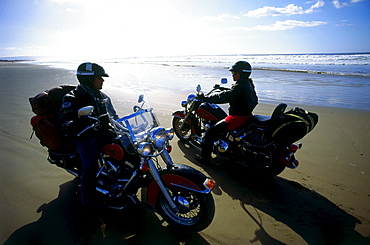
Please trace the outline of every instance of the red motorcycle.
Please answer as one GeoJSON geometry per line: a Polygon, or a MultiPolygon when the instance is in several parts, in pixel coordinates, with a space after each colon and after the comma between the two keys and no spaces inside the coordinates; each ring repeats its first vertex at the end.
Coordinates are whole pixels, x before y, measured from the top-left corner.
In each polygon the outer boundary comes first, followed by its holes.
{"type": "MultiPolygon", "coordinates": [[[[116,98],[120,98],[115,103],[117,111],[127,116],[115,120],[108,114],[104,114],[98,117],[93,117],[93,106],[82,107],[77,113],[80,118],[87,121],[86,126],[76,137],[81,137],[94,131],[103,133],[101,125],[108,119],[115,132],[114,137],[102,137],[102,141],[106,142],[99,153],[99,170],[96,176],[96,190],[100,197],[100,201],[105,207],[113,209],[123,209],[130,205],[140,202],[146,203],[151,210],[159,213],[170,225],[182,231],[197,232],[207,228],[212,222],[215,212],[215,204],[211,192],[215,184],[213,180],[194,168],[181,164],[175,164],[170,156],[171,148],[170,141],[174,136],[173,130],[162,127],[155,115],[154,111],[145,100],[140,87],[135,88],[136,80],[128,80],[121,91],[115,87],[116,98]],[[140,91],[139,101],[132,91],[140,91]],[[133,90],[127,91],[127,83],[133,90]],[[141,200],[136,196],[141,191],[141,200]]],[[[48,147],[49,156],[47,161],[64,169],[74,176],[79,177],[81,172],[81,161],[78,153],[75,148],[62,145],[56,148],[42,140],[41,144],[48,147]]],[[[50,90],[48,96],[43,95],[44,104],[60,104],[62,96],[56,96],[52,91],[67,93],[61,87],[55,90],[50,90]],[[59,97],[59,103],[54,100],[59,97]]],[[[37,115],[39,123],[50,117],[42,115],[37,115]]],[[[36,135],[41,140],[41,132],[36,131],[36,135]]],[[[50,126],[51,120],[43,123],[50,126]]],[[[101,104],[106,104],[103,98],[101,104]]],[[[38,130],[35,123],[34,129],[38,130]]]]}
{"type": "MultiPolygon", "coordinates": [[[[278,105],[270,116],[255,115],[251,118],[243,125],[235,129],[229,131],[222,137],[214,142],[213,152],[218,156],[227,158],[249,168],[254,173],[266,176],[275,176],[279,174],[287,167],[293,169],[297,167],[299,163],[295,156],[296,151],[302,147],[302,143],[294,144],[297,141],[302,138],[315,127],[318,122],[318,115],[297,107],[285,112],[287,105],[282,103],[278,105]]],[[[221,107],[215,104],[202,101],[203,93],[199,84],[196,89],[197,93],[188,95],[187,100],[180,103],[184,109],[173,113],[172,125],[175,133],[178,138],[185,143],[189,143],[197,148],[201,148],[204,135],[208,129],[227,116],[221,107]]],[[[229,89],[221,85],[216,84],[211,91],[206,94],[207,95],[229,89]]],[[[223,78],[220,83],[224,84],[227,83],[227,79],[223,78]]]]}

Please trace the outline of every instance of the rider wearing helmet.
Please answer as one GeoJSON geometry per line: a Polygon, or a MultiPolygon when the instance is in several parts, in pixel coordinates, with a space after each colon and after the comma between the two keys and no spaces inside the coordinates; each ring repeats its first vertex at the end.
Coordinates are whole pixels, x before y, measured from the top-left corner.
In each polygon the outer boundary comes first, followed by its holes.
{"type": "Polygon", "coordinates": [[[78,66],[76,74],[80,84],[73,90],[64,96],[61,109],[59,115],[62,130],[68,139],[76,142],[77,150],[82,160],[81,185],[80,191],[83,211],[83,239],[89,239],[95,231],[98,219],[97,214],[97,201],[95,200],[96,190],[96,174],[98,170],[98,156],[101,145],[101,139],[106,139],[108,135],[112,138],[116,137],[115,132],[112,130],[107,113],[117,120],[118,117],[112,105],[110,98],[104,93],[100,91],[104,81],[103,77],[109,77],[103,67],[94,63],[86,62],[78,66]],[[101,125],[99,131],[93,130],[89,130],[79,137],[76,135],[88,126],[94,124],[87,118],[78,118],[78,110],[86,106],[93,106],[94,110],[91,116],[98,118],[101,125]]]}
{"type": "Polygon", "coordinates": [[[258,99],[256,93],[254,83],[250,77],[252,70],[251,65],[245,61],[239,61],[229,68],[229,69],[235,82],[232,86],[230,90],[226,90],[210,96],[204,97],[204,102],[206,102],[218,104],[229,103],[229,116],[219,122],[207,131],[202,146],[202,151],[200,156],[195,158],[200,162],[206,164],[210,163],[213,144],[213,142],[219,138],[229,130],[236,128],[242,125],[252,116],[252,112],[258,103],[258,99]]]}

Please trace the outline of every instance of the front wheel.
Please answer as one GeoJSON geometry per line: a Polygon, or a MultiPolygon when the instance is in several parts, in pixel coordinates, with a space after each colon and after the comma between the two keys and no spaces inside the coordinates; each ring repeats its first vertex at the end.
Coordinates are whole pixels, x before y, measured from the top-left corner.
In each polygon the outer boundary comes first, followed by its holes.
{"type": "Polygon", "coordinates": [[[187,143],[190,141],[191,133],[192,135],[191,128],[192,128],[191,121],[188,119],[186,123],[184,124],[182,129],[180,131],[180,127],[184,120],[184,118],[174,117],[172,121],[172,126],[176,135],[182,142],[187,143]]]}
{"type": "Polygon", "coordinates": [[[197,232],[203,230],[208,227],[211,223],[214,217],[215,213],[215,207],[214,200],[211,194],[204,194],[186,189],[171,187],[168,191],[171,197],[174,201],[177,206],[177,210],[172,209],[168,204],[163,194],[160,194],[158,199],[157,206],[158,211],[161,215],[171,226],[182,230],[188,232],[197,232]]]}

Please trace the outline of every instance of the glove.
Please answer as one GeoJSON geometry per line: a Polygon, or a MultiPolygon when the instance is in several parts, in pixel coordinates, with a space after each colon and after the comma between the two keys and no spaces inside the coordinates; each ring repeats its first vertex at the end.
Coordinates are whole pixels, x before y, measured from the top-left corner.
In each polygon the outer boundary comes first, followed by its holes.
{"type": "Polygon", "coordinates": [[[69,137],[77,135],[76,134],[76,123],[73,121],[69,121],[65,122],[62,126],[63,127],[61,127],[65,137],[69,137]]]}

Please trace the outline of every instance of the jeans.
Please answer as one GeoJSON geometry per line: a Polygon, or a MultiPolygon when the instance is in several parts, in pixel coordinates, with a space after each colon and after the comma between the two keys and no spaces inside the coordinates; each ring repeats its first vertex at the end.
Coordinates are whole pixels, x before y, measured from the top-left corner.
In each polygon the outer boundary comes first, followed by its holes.
{"type": "Polygon", "coordinates": [[[85,139],[77,139],[76,141],[77,145],[77,149],[80,155],[82,162],[81,185],[81,201],[83,206],[91,206],[96,205],[95,194],[96,196],[96,175],[98,171],[98,162],[99,152],[100,146],[98,140],[94,138],[87,138],[85,139]]]}

